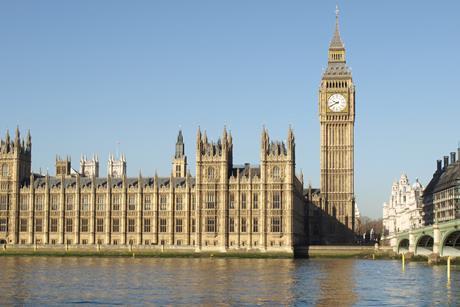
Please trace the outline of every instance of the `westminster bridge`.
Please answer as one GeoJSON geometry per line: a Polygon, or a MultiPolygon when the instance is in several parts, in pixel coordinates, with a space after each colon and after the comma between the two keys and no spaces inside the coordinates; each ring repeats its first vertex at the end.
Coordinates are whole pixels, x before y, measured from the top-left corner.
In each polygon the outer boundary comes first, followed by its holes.
{"type": "Polygon", "coordinates": [[[447,222],[435,224],[399,233],[393,236],[388,238],[393,251],[400,254],[411,253],[415,255],[420,255],[427,256],[432,254],[436,254],[442,257],[453,256],[460,256],[460,219],[456,219],[447,222]]]}

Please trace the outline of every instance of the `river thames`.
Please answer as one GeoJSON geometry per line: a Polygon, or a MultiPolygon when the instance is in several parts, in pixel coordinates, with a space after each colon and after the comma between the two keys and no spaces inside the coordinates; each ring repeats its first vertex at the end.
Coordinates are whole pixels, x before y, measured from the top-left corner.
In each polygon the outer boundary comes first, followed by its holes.
{"type": "Polygon", "coordinates": [[[327,259],[292,260],[288,259],[233,259],[135,258],[7,257],[1,257],[0,301],[1,305],[66,305],[87,304],[110,305],[141,305],[145,304],[166,305],[178,304],[191,305],[297,305],[340,306],[353,305],[364,306],[403,305],[407,306],[454,305],[460,301],[460,267],[453,266],[451,280],[447,281],[446,266],[430,266],[424,263],[407,263],[404,272],[399,261],[379,260],[327,259]]]}

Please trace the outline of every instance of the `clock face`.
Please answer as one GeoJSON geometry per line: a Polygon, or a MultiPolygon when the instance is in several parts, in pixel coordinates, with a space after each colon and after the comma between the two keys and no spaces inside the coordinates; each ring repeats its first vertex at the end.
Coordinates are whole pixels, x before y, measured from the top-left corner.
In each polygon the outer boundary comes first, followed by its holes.
{"type": "Polygon", "coordinates": [[[346,107],[347,104],[344,96],[340,94],[334,94],[328,98],[328,106],[331,111],[335,112],[339,112],[343,111],[346,107]]]}

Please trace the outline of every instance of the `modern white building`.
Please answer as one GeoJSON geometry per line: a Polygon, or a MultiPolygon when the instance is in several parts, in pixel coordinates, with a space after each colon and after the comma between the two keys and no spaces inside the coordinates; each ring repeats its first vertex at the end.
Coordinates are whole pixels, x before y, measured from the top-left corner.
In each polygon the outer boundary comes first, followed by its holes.
{"type": "Polygon", "coordinates": [[[397,233],[420,227],[424,225],[423,216],[422,194],[424,189],[421,183],[416,178],[416,182],[412,185],[410,183],[407,175],[403,174],[398,181],[395,181],[392,186],[391,194],[388,204],[386,201],[383,206],[383,233],[384,239],[389,239],[397,233]]]}

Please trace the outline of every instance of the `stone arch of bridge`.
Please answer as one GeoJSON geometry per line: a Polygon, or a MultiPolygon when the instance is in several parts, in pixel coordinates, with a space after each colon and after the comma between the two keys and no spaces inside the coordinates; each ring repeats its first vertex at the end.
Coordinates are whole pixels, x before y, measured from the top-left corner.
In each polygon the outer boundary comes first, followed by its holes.
{"type": "Polygon", "coordinates": [[[458,229],[454,229],[454,230],[447,232],[444,236],[442,243],[441,256],[460,256],[460,230],[458,229]]]}
{"type": "Polygon", "coordinates": [[[433,248],[434,240],[433,236],[427,234],[423,234],[417,239],[415,247],[415,254],[418,255],[426,255],[426,256],[432,253],[433,253],[433,248]]]}
{"type": "Polygon", "coordinates": [[[402,254],[408,252],[409,250],[409,239],[407,238],[402,238],[398,243],[398,254],[402,254]]]}

